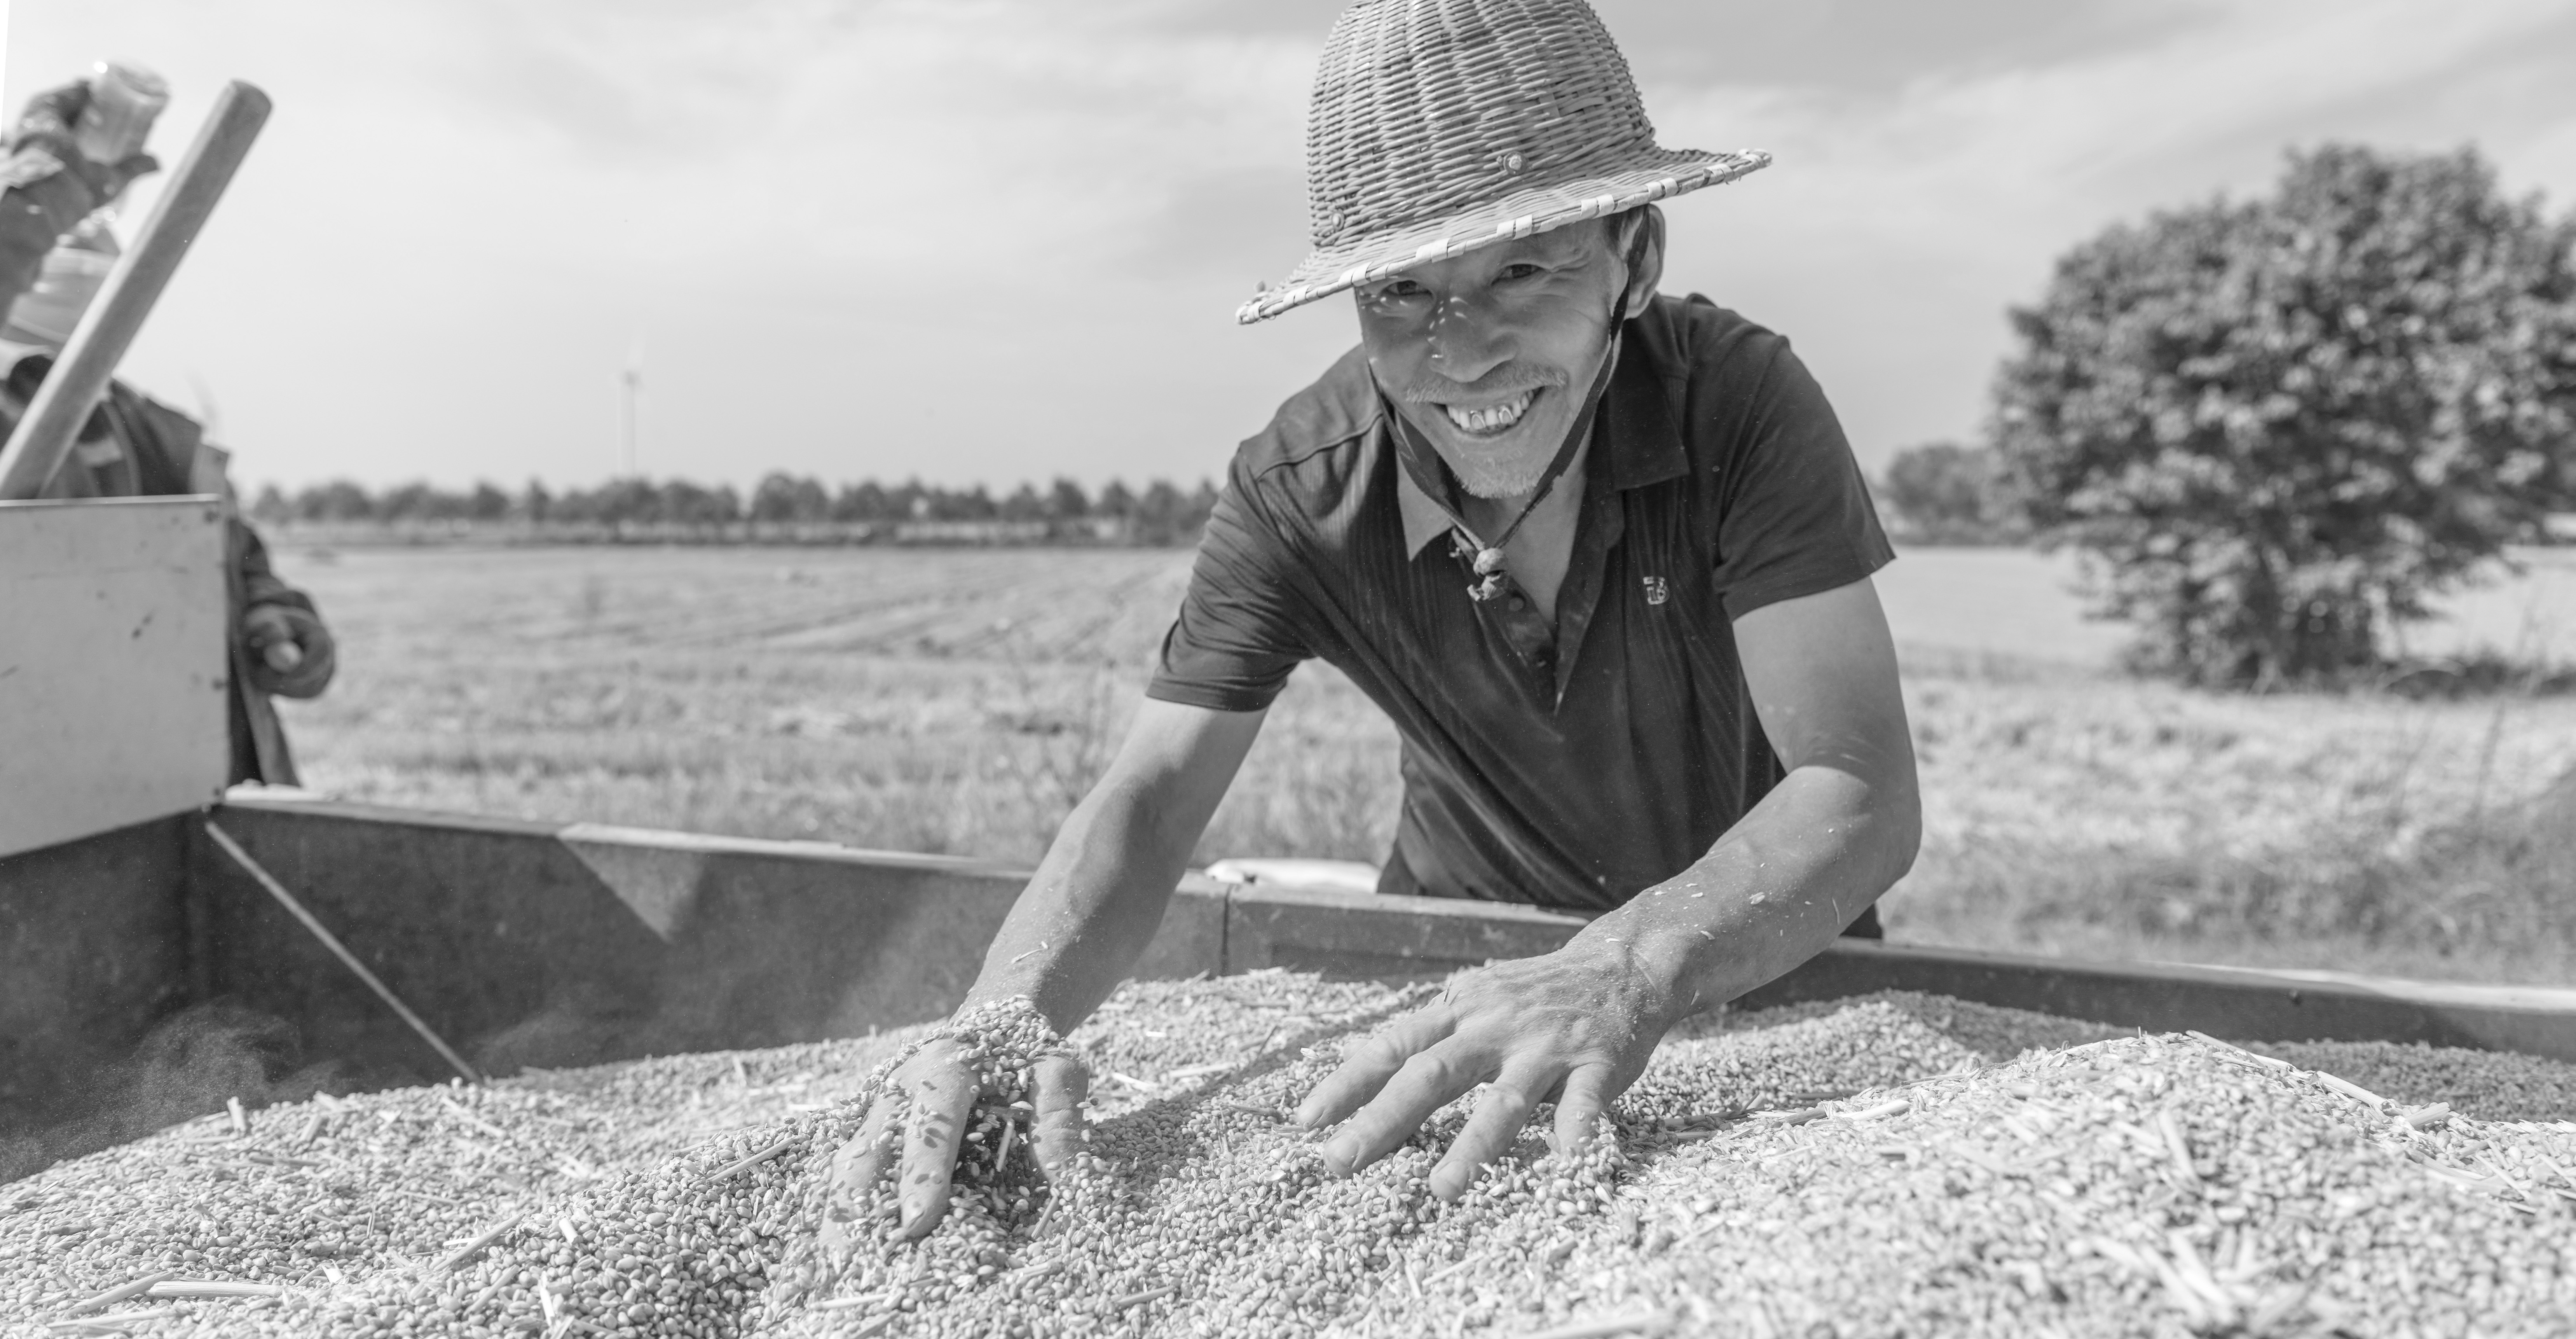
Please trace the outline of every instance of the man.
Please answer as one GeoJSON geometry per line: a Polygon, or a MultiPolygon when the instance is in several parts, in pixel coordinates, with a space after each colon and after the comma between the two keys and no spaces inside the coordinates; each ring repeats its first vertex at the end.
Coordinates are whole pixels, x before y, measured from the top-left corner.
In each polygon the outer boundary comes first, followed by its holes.
{"type": "MultiPolygon", "coordinates": [[[[74,449],[41,494],[47,498],[125,497],[212,493],[226,500],[229,600],[237,633],[229,705],[233,780],[295,785],[298,776],[270,695],[311,698],[325,690],[337,664],[334,644],[310,597],[276,578],[260,536],[239,519],[225,474],[226,453],[206,441],[199,423],[114,381],[105,400],[84,425],[74,449]]],[[[88,163],[62,124],[78,121],[85,83],[39,95],[20,122],[8,161],[10,185],[0,205],[0,350],[0,441],[12,431],[114,263],[118,249],[105,212],[125,183],[151,167],[150,158],[132,154],[110,168],[88,163]],[[49,233],[56,215],[37,205],[49,201],[66,207],[96,201],[94,209],[49,233]],[[108,182],[101,195],[85,183],[108,182]]]]}
{"type": "MultiPolygon", "coordinates": [[[[1404,740],[1405,809],[1381,891],[1518,901],[1601,912],[1561,951],[1459,974],[1439,1001],[1360,1044],[1295,1113],[1308,1128],[1341,1122],[1322,1152],[1343,1173],[1389,1153],[1442,1105],[1488,1083],[1430,1180],[1451,1199],[1551,1100],[1561,1146],[1582,1142],[1673,1023],[1785,973],[1855,922],[1911,863],[1920,829],[1915,774],[1892,649],[1869,575],[1892,558],[1831,408],[1781,338],[1703,300],[1658,297],[1666,230],[1654,202],[1753,171],[1766,157],[1659,150],[1616,48],[1582,0],[1532,2],[1500,21],[1473,0],[1368,0],[1344,14],[1329,37],[1309,122],[1309,189],[1317,250],[1284,285],[1246,304],[1246,322],[1348,290],[1357,305],[1361,342],[1238,452],[1147,698],[1106,777],[1073,813],[992,946],[969,1005],[1024,995],[1060,1030],[1074,1026],[1117,985],[1150,937],[1189,854],[1293,665],[1310,656],[1334,662],[1391,715],[1404,740]]],[[[943,1213],[956,1128],[977,1092],[956,1045],[936,1043],[897,1072],[907,1103],[898,1204],[902,1231],[919,1236],[943,1213]]],[[[1081,1076],[1065,1063],[1040,1072],[1038,1157],[1064,1157],[1081,1076]]],[[[885,1103],[834,1167],[836,1206],[884,1172],[885,1103]]]]}

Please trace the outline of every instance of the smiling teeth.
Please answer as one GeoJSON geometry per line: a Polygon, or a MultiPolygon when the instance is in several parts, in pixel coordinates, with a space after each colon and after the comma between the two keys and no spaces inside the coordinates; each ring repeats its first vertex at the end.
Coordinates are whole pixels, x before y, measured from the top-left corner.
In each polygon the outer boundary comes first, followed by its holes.
{"type": "Polygon", "coordinates": [[[1479,433],[1499,431],[1515,425],[1526,412],[1536,395],[1535,389],[1523,392],[1511,400],[1496,405],[1466,410],[1453,405],[1443,406],[1450,421],[1462,431],[1479,433]]]}

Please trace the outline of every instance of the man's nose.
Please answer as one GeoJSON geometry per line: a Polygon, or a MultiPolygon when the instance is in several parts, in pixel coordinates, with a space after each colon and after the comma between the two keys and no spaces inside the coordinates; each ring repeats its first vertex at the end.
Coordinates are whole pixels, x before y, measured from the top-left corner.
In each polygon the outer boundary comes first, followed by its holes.
{"type": "Polygon", "coordinates": [[[1432,361],[1446,378],[1461,383],[1472,383],[1512,357],[1512,346],[1494,310],[1475,293],[1444,294],[1433,313],[1427,330],[1432,361]]]}

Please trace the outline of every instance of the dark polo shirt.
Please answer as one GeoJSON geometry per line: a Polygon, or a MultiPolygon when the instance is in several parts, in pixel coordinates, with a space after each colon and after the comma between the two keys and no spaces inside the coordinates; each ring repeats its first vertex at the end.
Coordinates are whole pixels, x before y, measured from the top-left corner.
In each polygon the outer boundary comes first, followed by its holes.
{"type": "Polygon", "coordinates": [[[1696,296],[1660,299],[1629,325],[1589,448],[1573,553],[1552,626],[1519,598],[1471,601],[1469,562],[1447,538],[1449,523],[1399,468],[1386,407],[1357,348],[1289,402],[1235,456],[1148,696],[1225,712],[1266,708],[1300,660],[1321,657],[1344,672],[1395,721],[1403,741],[1404,810],[1380,890],[1604,910],[1695,863],[1783,774],[1751,708],[1729,620],[1772,602],[1823,592],[1862,579],[1893,559],[1836,416],[1784,338],[1696,296]]]}

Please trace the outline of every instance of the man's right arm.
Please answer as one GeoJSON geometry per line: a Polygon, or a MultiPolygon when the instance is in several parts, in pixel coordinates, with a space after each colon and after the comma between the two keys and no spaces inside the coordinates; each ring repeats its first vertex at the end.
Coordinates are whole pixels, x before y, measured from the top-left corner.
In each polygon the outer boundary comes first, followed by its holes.
{"type": "Polygon", "coordinates": [[[1152,938],[1188,859],[1258,734],[1266,711],[1224,712],[1147,699],[1106,773],[1068,818],[990,948],[967,1005],[1025,994],[1061,1033],[1079,1025],[1124,979],[1152,938]]]}
{"type": "MultiPolygon", "coordinates": [[[[1265,711],[1225,712],[1149,699],[1143,703],[1106,775],[1074,810],[993,942],[966,1005],[1027,995],[1060,1034],[1078,1025],[1118,986],[1151,941],[1191,853],[1258,734],[1265,711]]],[[[892,1125],[900,1104],[899,1223],[904,1235],[919,1238],[945,1215],[960,1133],[978,1096],[978,1079],[953,1043],[939,1042],[918,1051],[889,1080],[907,1103],[876,1102],[857,1137],[841,1149],[829,1178],[823,1240],[828,1249],[876,1226],[864,1207],[885,1172],[892,1125]]],[[[1031,1151],[1049,1173],[1078,1147],[1083,1080],[1078,1067],[1067,1061],[1039,1067],[1031,1151]]]]}

